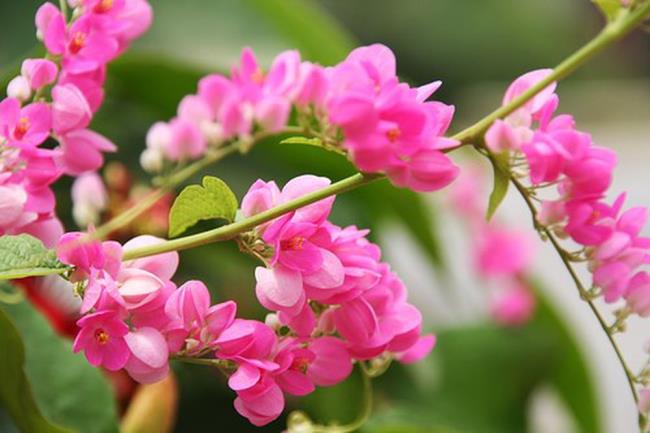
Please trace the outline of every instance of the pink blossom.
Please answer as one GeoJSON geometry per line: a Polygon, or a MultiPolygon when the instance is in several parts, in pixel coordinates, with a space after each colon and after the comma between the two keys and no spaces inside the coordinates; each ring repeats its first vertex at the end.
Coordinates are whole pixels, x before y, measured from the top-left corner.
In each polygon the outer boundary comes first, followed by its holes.
{"type": "Polygon", "coordinates": [[[397,359],[404,364],[410,364],[418,362],[428,356],[435,346],[436,344],[436,337],[432,334],[421,336],[415,344],[405,351],[397,354],[397,359]]]}
{"type": "MultiPolygon", "coordinates": [[[[58,85],[72,85],[78,89],[85,99],[92,113],[96,112],[102,104],[104,97],[104,91],[102,87],[106,78],[106,65],[90,72],[73,74],[66,70],[62,70],[58,80],[58,85]]],[[[79,107],[83,106],[83,102],[78,102],[79,107]]]]}
{"type": "MultiPolygon", "coordinates": [[[[508,88],[505,93],[503,100],[503,105],[506,105],[522,95],[532,87],[552,73],[552,69],[539,69],[524,74],[516,79],[508,88]]],[[[533,115],[538,114],[548,102],[552,99],[556,87],[556,83],[552,82],[524,104],[522,108],[533,115]]]]}
{"type": "Polygon", "coordinates": [[[38,90],[47,85],[53,84],[57,77],[58,72],[58,68],[56,64],[50,60],[46,59],[27,59],[22,63],[21,74],[28,82],[31,88],[35,90],[38,90]]]}
{"type": "Polygon", "coordinates": [[[104,267],[106,259],[101,242],[94,240],[86,239],[87,234],[80,232],[68,232],[61,237],[57,245],[57,256],[62,262],[73,266],[85,274],[89,274],[92,268],[100,269],[104,267]]]}
{"type": "Polygon", "coordinates": [[[92,111],[87,101],[79,88],[72,84],[56,85],[52,91],[52,95],[53,101],[52,105],[53,121],[53,129],[60,134],[73,130],[81,129],[87,127],[92,116],[92,111]]]}
{"type": "Polygon", "coordinates": [[[284,407],[284,396],[279,386],[270,378],[265,378],[252,388],[239,392],[234,404],[235,408],[239,414],[247,418],[253,425],[260,426],[267,424],[275,419],[281,414],[284,407]]]}
{"type": "Polygon", "coordinates": [[[487,276],[508,275],[517,274],[523,271],[531,262],[534,254],[534,250],[531,237],[525,232],[502,228],[491,225],[485,227],[481,232],[477,240],[476,251],[476,263],[478,268],[481,273],[487,276]]]}
{"type": "Polygon", "coordinates": [[[21,108],[20,102],[14,98],[6,98],[0,102],[0,138],[4,137],[10,145],[23,148],[36,147],[43,143],[49,135],[52,122],[52,116],[50,110],[46,104],[42,103],[33,103],[21,108]]]}
{"type": "Polygon", "coordinates": [[[496,322],[510,326],[517,326],[527,322],[533,314],[536,304],[535,299],[528,288],[520,285],[515,286],[502,291],[492,298],[490,307],[491,313],[496,322]]]}
{"type": "Polygon", "coordinates": [[[74,182],[72,188],[71,193],[73,204],[73,217],[78,225],[84,227],[90,224],[97,224],[99,221],[100,213],[106,208],[108,200],[107,191],[101,178],[96,172],[89,172],[79,176],[74,182]]]}
{"type": "Polygon", "coordinates": [[[207,146],[207,142],[199,127],[187,119],[179,118],[175,118],[169,123],[171,133],[169,146],[166,150],[167,156],[170,160],[177,161],[198,157],[203,154],[207,146]]]}
{"type": "Polygon", "coordinates": [[[51,54],[63,56],[63,67],[72,73],[82,73],[92,71],[103,66],[114,58],[118,53],[119,44],[116,39],[102,31],[100,20],[91,15],[84,15],[75,21],[67,28],[63,15],[58,13],[49,18],[44,33],[44,42],[46,47],[51,54]]]}
{"type": "Polygon", "coordinates": [[[86,129],[80,129],[72,131],[66,133],[60,137],[61,148],[62,154],[59,161],[66,173],[73,175],[77,175],[99,169],[104,163],[103,152],[115,152],[117,149],[115,145],[105,137],[93,131],[86,129]]]}
{"type": "Polygon", "coordinates": [[[102,366],[107,369],[112,371],[116,371],[124,367],[129,359],[130,353],[129,347],[125,341],[125,337],[128,333],[128,326],[121,320],[117,316],[114,312],[108,311],[102,311],[82,317],[77,323],[80,328],[73,345],[73,351],[76,353],[83,350],[89,363],[94,366],[102,366]]]}
{"type": "Polygon", "coordinates": [[[324,336],[314,339],[309,345],[309,350],[314,354],[314,358],[306,369],[308,378],[315,384],[319,386],[332,386],[346,379],[352,373],[352,365],[351,358],[343,342],[339,339],[332,337],[324,336]]]}
{"type": "Polygon", "coordinates": [[[156,329],[149,327],[142,327],[136,331],[127,333],[124,339],[130,352],[130,356],[125,367],[130,376],[140,383],[151,383],[156,382],[167,376],[169,369],[167,344],[162,334],[156,329]]]}
{"type": "Polygon", "coordinates": [[[0,232],[5,231],[20,222],[27,199],[27,194],[24,189],[17,185],[13,185],[0,185],[0,232]]]}
{"type": "MultiPolygon", "coordinates": [[[[142,258],[124,262],[124,267],[134,268],[146,271],[156,276],[163,281],[168,281],[175,275],[179,262],[179,256],[177,251],[172,252],[164,253],[142,258]]],[[[123,246],[124,250],[153,245],[164,242],[164,239],[149,235],[140,235],[126,242],[123,246]]]]}
{"type": "Polygon", "coordinates": [[[626,301],[630,308],[637,314],[642,317],[646,317],[650,316],[650,275],[642,271],[636,274],[630,279],[625,296],[626,301]]]}

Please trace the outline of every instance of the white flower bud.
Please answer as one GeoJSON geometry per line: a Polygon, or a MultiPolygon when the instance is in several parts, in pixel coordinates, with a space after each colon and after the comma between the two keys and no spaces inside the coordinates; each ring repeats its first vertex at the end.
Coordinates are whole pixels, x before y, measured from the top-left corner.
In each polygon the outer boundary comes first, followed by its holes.
{"type": "Polygon", "coordinates": [[[32,92],[29,83],[27,79],[20,74],[10,81],[7,87],[7,96],[11,98],[15,98],[21,101],[27,101],[31,96],[32,92]]]}
{"type": "Polygon", "coordinates": [[[278,315],[275,313],[270,313],[266,315],[265,320],[265,324],[272,329],[276,330],[282,327],[283,326],[279,319],[278,315]]]}
{"type": "Polygon", "coordinates": [[[140,156],[140,164],[144,170],[150,173],[157,173],[161,171],[163,167],[164,161],[164,157],[162,151],[158,149],[150,148],[146,148],[140,156]]]}
{"type": "Polygon", "coordinates": [[[202,132],[208,141],[212,145],[220,145],[223,141],[223,130],[222,126],[218,123],[214,122],[205,121],[200,123],[200,127],[202,132]]]}

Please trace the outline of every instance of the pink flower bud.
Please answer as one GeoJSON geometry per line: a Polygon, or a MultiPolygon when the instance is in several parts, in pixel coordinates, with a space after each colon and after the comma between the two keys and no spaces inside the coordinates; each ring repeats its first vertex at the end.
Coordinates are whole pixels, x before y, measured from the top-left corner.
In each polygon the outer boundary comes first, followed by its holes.
{"type": "Polygon", "coordinates": [[[45,86],[53,83],[56,79],[58,73],[58,69],[55,63],[50,60],[44,59],[26,59],[23,63],[21,69],[21,73],[27,80],[32,89],[38,90],[45,86]]]}

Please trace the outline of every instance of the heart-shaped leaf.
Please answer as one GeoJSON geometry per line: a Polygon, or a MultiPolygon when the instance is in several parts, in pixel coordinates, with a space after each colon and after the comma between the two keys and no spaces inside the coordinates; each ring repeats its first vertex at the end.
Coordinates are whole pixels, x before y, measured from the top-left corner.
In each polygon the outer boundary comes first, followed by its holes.
{"type": "Polygon", "coordinates": [[[169,219],[169,236],[174,237],[179,235],[195,224],[202,220],[220,219],[229,222],[234,221],[238,206],[238,202],[234,194],[225,182],[215,177],[207,176],[203,178],[202,185],[190,185],[183,190],[176,199],[171,209],[169,219]]]}

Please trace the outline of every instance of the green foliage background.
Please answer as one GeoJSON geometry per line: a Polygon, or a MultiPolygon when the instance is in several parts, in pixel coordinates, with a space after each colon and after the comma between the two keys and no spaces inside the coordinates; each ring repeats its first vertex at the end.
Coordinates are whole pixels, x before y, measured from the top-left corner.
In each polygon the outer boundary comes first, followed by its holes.
{"type": "MultiPolygon", "coordinates": [[[[426,1],[270,0],[151,0],[157,16],[152,30],[109,69],[106,101],[93,126],[119,144],[120,152],[111,158],[129,162],[134,174],[145,179],[136,164],[149,124],[173,116],[180,97],[194,91],[197,79],[209,71],[226,71],[244,45],[251,45],[265,64],[281,49],[296,48],[309,60],[330,64],[342,59],[358,43],[385,42],[397,52],[400,74],[418,84],[440,78],[446,82],[439,95],[448,102],[460,102],[465,87],[477,81],[507,80],[531,68],[552,65],[594,33],[602,21],[588,1],[446,0],[426,1]]],[[[522,329],[502,329],[489,324],[440,331],[438,347],[429,361],[414,367],[395,366],[377,382],[377,413],[363,431],[382,433],[518,433],[527,431],[527,405],[532,392],[542,386],[554,386],[575,419],[578,432],[591,433],[603,431],[592,380],[574,338],[543,298],[535,320],[522,329]]],[[[70,355],[70,342],[57,337],[28,305],[0,308],[0,372],[31,381],[31,391],[23,387],[27,399],[53,422],[76,432],[108,432],[117,430],[116,408],[104,379],[79,356],[70,355]],[[19,353],[25,345],[24,368],[19,353]]],[[[394,189],[386,183],[378,183],[338,198],[333,218],[339,224],[355,224],[376,229],[388,221],[398,223],[411,234],[434,267],[445,269],[432,207],[413,193],[394,189]]],[[[233,157],[204,173],[225,179],[239,197],[257,177],[283,181],[306,172],[340,179],[354,170],[343,158],[306,146],[279,144],[277,139],[260,144],[246,157],[233,157]]],[[[176,366],[181,391],[177,432],[228,431],[282,431],[284,419],[261,430],[252,427],[232,410],[232,395],[219,375],[205,368],[176,366]]],[[[218,244],[183,252],[178,281],[188,278],[203,278],[213,290],[214,299],[236,298],[240,303],[240,314],[260,318],[263,314],[252,293],[254,261],[241,255],[233,244],[218,244]]],[[[39,0],[0,0],[0,69],[4,82],[16,73],[21,58],[42,52],[34,45],[32,21],[39,0]]],[[[299,402],[289,400],[289,408],[302,407],[321,422],[352,420],[357,410],[360,389],[357,376],[334,388],[322,390],[299,402]]],[[[612,50],[576,77],[640,76],[650,71],[649,58],[612,50]]],[[[31,430],[25,420],[8,416],[18,396],[10,387],[21,385],[3,378],[0,388],[0,431],[62,431],[55,427],[31,430]]],[[[66,192],[70,181],[62,181],[58,212],[72,228],[66,192]]],[[[647,51],[649,37],[630,42],[631,49],[647,51]]],[[[470,119],[462,106],[455,127],[470,119]]],[[[41,417],[35,410],[25,410],[26,417],[41,417]]]]}

